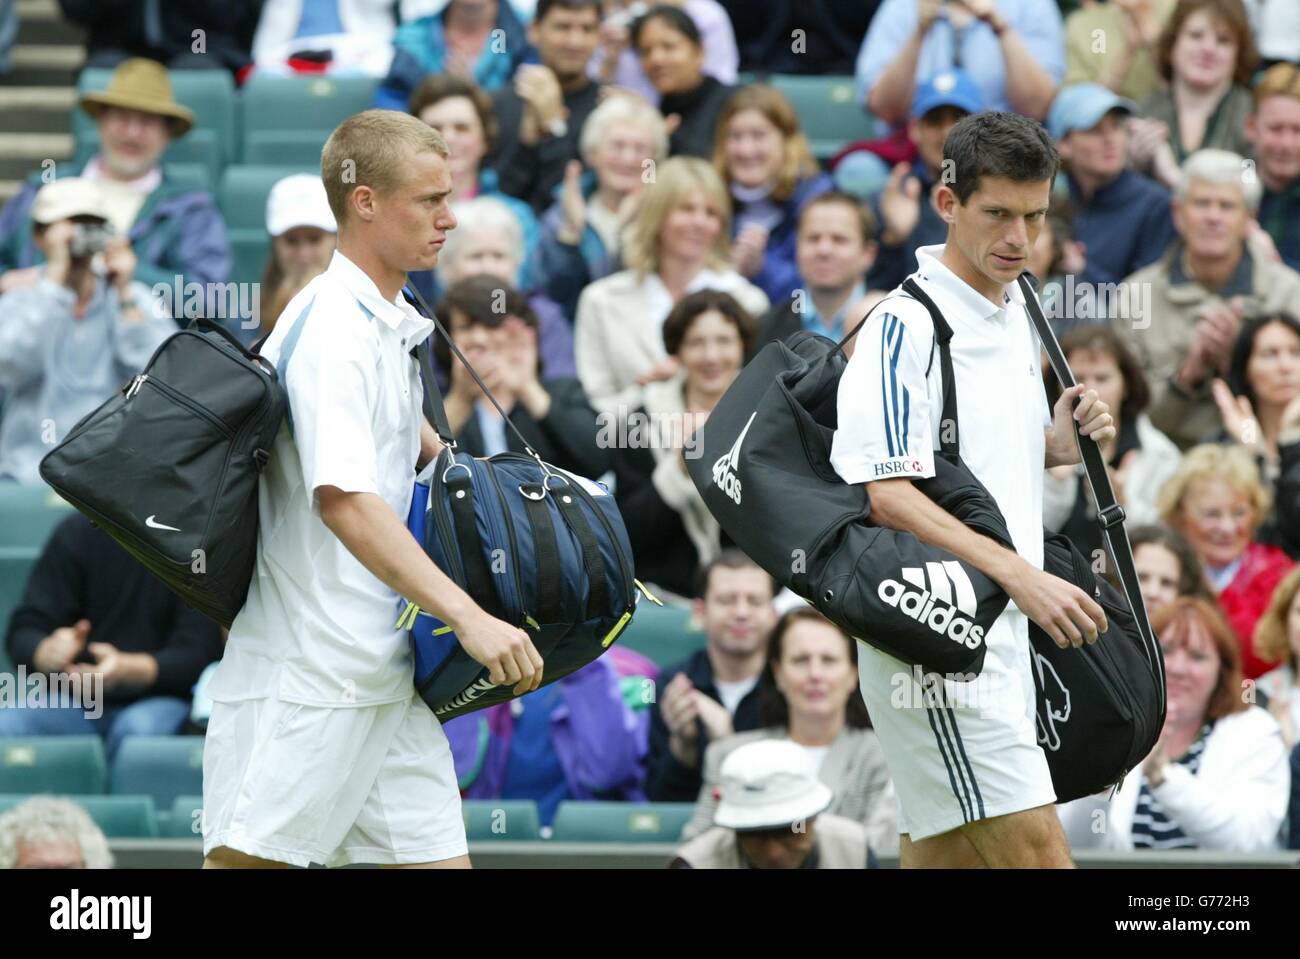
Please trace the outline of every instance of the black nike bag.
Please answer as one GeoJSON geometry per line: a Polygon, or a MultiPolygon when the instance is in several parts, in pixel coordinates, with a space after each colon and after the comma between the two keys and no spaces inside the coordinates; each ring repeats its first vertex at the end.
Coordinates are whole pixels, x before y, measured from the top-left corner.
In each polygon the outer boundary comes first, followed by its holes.
{"type": "Polygon", "coordinates": [[[83,419],[41,460],[40,474],[58,493],[116,540],[189,606],[228,628],[243,605],[255,566],[258,531],[258,481],[285,413],[286,399],[275,369],[214,322],[200,318],[159,345],[144,370],[83,419]]]}

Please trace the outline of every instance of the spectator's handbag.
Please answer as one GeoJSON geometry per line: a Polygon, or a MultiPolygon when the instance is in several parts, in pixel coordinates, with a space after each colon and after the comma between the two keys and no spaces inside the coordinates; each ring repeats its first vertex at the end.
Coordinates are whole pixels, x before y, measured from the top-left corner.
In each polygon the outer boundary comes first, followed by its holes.
{"type": "MultiPolygon", "coordinates": [[[[560,679],[598,658],[629,624],[644,587],[634,579],[633,559],[623,520],[612,496],[601,485],[545,463],[534,453],[417,291],[412,290],[438,330],[529,453],[504,453],[482,459],[458,450],[433,373],[430,339],[417,348],[424,385],[424,412],[445,446],[430,468],[428,484],[417,481],[407,526],[432,560],[491,615],[528,631],[544,664],[544,685],[560,679]]],[[[492,684],[486,668],[465,653],[452,629],[410,601],[399,602],[397,626],[410,630],[417,692],[442,721],[515,698],[512,687],[492,684]]]]}
{"type": "Polygon", "coordinates": [[[99,407],[81,419],[41,461],[40,474],[66,500],[102,528],[192,608],[228,628],[243,605],[256,563],[259,475],[268,460],[287,402],[275,368],[217,324],[200,318],[160,344],[145,368],[99,407]]]}

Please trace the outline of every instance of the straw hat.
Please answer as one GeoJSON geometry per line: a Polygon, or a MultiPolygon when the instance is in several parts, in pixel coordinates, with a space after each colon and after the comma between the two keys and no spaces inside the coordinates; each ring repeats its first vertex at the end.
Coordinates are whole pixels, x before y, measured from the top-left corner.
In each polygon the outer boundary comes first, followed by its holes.
{"type": "Polygon", "coordinates": [[[183,136],[194,124],[194,112],[174,101],[170,80],[166,68],[158,62],[141,58],[133,58],[123,62],[115,69],[106,90],[87,92],[81,97],[80,104],[87,114],[97,119],[106,107],[119,107],[161,116],[168,121],[173,137],[183,136]]]}

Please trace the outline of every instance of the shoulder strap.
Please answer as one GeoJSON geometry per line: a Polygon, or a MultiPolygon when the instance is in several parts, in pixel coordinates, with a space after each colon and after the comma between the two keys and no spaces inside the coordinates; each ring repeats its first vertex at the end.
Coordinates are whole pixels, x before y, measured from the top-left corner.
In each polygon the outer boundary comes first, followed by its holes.
{"type": "Polygon", "coordinates": [[[931,318],[935,331],[935,344],[939,352],[943,382],[943,405],[940,423],[940,448],[945,454],[957,455],[959,451],[959,426],[955,380],[949,344],[954,333],[935,303],[910,276],[904,281],[903,289],[926,308],[931,318]]]}
{"type": "MultiPolygon", "coordinates": [[[[1124,527],[1125,513],[1116,500],[1102,454],[1097,444],[1078,434],[1078,424],[1072,420],[1087,479],[1096,503],[1103,537],[1116,566],[1121,585],[1135,617],[1148,660],[1156,673],[1163,710],[1165,691],[1162,659],[1146,613],[1135,568],[1130,544],[1124,527]]],[[[1076,382],[1053,330],[1043,314],[1030,274],[1026,270],[1018,279],[1026,308],[1055,375],[1064,389],[1074,386],[1076,382]]]]}

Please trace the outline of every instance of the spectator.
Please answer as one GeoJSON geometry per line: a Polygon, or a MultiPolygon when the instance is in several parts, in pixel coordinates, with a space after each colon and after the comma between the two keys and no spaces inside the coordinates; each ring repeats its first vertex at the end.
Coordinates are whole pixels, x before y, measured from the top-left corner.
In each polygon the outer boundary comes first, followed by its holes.
{"type": "Polygon", "coordinates": [[[603,446],[618,447],[613,455],[617,504],[623,514],[639,577],[667,592],[686,597],[694,587],[691,572],[716,558],[724,544],[720,528],[687,473],[686,458],[701,455],[693,435],[736,377],[755,339],[756,322],[729,294],[706,289],[686,296],[672,309],[662,328],[666,352],[680,364],[674,377],[645,386],[643,406],[617,415],[627,423],[628,443],[602,442],[603,446]],[[645,442],[633,442],[632,436],[644,437],[645,442]]]}
{"type": "Polygon", "coordinates": [[[526,202],[540,215],[551,204],[568,162],[579,156],[579,133],[597,105],[601,89],[587,77],[587,66],[597,46],[601,14],[601,0],[540,0],[534,20],[527,28],[529,39],[538,52],[541,62],[520,65],[511,84],[502,86],[492,95],[500,130],[489,162],[499,173],[501,191],[526,202]]]}
{"type": "Polygon", "coordinates": [[[1075,238],[1072,225],[1073,211],[1068,200],[1064,199],[1057,192],[1050,201],[1048,211],[1029,257],[1029,271],[1039,279],[1039,298],[1045,314],[1059,339],[1076,326],[1091,323],[1093,310],[1080,308],[1081,304],[1069,299],[1068,294],[1074,290],[1073,281],[1067,281],[1067,275],[1077,275],[1083,268],[1084,254],[1081,246],[1075,238]]]}
{"type": "Polygon", "coordinates": [[[636,213],[647,176],[667,153],[667,135],[661,114],[643,101],[633,96],[608,96],[591,114],[581,130],[581,154],[595,177],[584,177],[580,162],[568,161],[560,194],[542,218],[536,273],[539,287],[560,305],[566,316],[575,317],[580,292],[591,282],[612,273],[620,259],[623,232],[636,213]]]}
{"type": "MultiPolygon", "coordinates": [[[[437,310],[456,343],[534,452],[547,462],[583,476],[596,477],[607,472],[610,453],[597,444],[597,421],[576,377],[542,377],[537,344],[537,318],[525,297],[493,275],[483,274],[459,281],[449,287],[437,310]]],[[[458,359],[454,361],[447,343],[440,337],[435,339],[434,353],[442,369],[449,372],[450,388],[444,401],[450,426],[461,448],[478,457],[507,452],[528,452],[458,359]]]]}
{"type": "Polygon", "coordinates": [[[1252,145],[1256,168],[1263,190],[1257,220],[1267,233],[1283,261],[1293,269],[1300,270],[1300,65],[1284,63],[1271,67],[1255,85],[1253,101],[1254,109],[1245,120],[1245,135],[1252,145]]]}
{"type": "Polygon", "coordinates": [[[820,171],[790,101],[772,86],[755,85],[739,89],[728,99],[718,119],[713,164],[728,185],[733,199],[732,258],[738,271],[761,289],[773,303],[792,295],[799,282],[795,256],[796,233],[800,214],[810,200],[834,187],[830,176],[820,171]]]}
{"type": "Polygon", "coordinates": [[[671,159],[659,166],[655,182],[643,192],[640,210],[624,240],[622,258],[627,268],[590,284],[580,295],[575,326],[575,348],[578,372],[588,396],[597,411],[622,415],[640,403],[642,386],[673,376],[678,363],[666,355],[663,343],[663,322],[674,304],[687,294],[705,288],[730,293],[751,316],[761,315],[770,305],[764,293],[733,270],[729,262],[730,205],[724,188],[714,169],[702,159],[682,157],[671,159]]]}
{"type": "Polygon", "coordinates": [[[978,88],[965,70],[953,69],[931,75],[919,85],[911,103],[907,134],[917,150],[917,157],[910,165],[901,163],[895,166],[884,189],[872,198],[872,211],[881,227],[879,254],[867,278],[867,288],[889,290],[899,286],[915,270],[917,249],[921,246],[943,244],[947,238],[947,226],[930,201],[931,192],[940,179],[943,161],[943,144],[949,130],[964,116],[982,111],[984,103],[978,88]]]}
{"type": "Polygon", "coordinates": [[[614,800],[645,801],[642,787],[645,739],[638,735],[638,719],[624,702],[615,668],[603,657],[534,693],[447,722],[443,727],[450,743],[463,799],[534,800],[542,826],[550,826],[560,802],[568,800],[614,800]]]}
{"type": "Polygon", "coordinates": [[[24,800],[0,815],[0,870],[19,869],[112,869],[114,862],[105,836],[83,808],[70,799],[39,795],[24,800]]]}
{"type": "MultiPolygon", "coordinates": [[[[170,140],[184,135],[193,126],[193,112],[174,101],[167,72],[149,60],[135,59],[124,62],[113,74],[107,90],[83,93],[79,104],[96,122],[101,150],[79,171],[59,172],[59,176],[78,176],[98,182],[108,195],[110,217],[117,232],[126,234],[138,263],[135,277],[148,286],[225,283],[233,263],[224,223],[211,193],[178,185],[159,161],[170,140]]],[[[34,174],[0,212],[0,293],[37,281],[39,252],[32,238],[31,207],[43,177],[34,174]]]]}
{"type": "Polygon", "coordinates": [[[1215,440],[1241,444],[1257,457],[1265,484],[1272,490],[1279,474],[1283,447],[1300,439],[1297,430],[1300,426],[1300,321],[1287,312],[1253,317],[1246,320],[1233,346],[1226,382],[1215,379],[1212,390],[1224,427],[1215,440]]]}
{"type": "Polygon", "coordinates": [[[1141,101],[1159,90],[1162,82],[1157,70],[1157,44],[1162,30],[1174,8],[1175,0],[1110,0],[1088,4],[1070,14],[1065,21],[1066,47],[1066,70],[1064,83],[1068,85],[1087,82],[1100,84],[1128,100],[1141,101]]]}
{"type": "Polygon", "coordinates": [[[1280,665],[1258,678],[1257,689],[1267,698],[1264,704],[1279,725],[1285,746],[1289,753],[1300,741],[1300,673],[1300,624],[1300,569],[1295,569],[1284,578],[1274,592],[1267,610],[1257,623],[1253,637],[1254,651],[1264,660],[1277,661],[1280,665]]]}
{"type": "Polygon", "coordinates": [[[334,251],[338,227],[329,205],[322,180],[317,174],[293,174],[277,182],[268,196],[266,218],[271,244],[261,284],[266,299],[262,305],[260,335],[269,333],[285,307],[308,282],[327,268],[334,251]]]}
{"type": "MultiPolygon", "coordinates": [[[[658,105],[661,93],[649,78],[639,58],[635,44],[629,44],[636,18],[644,13],[649,5],[639,0],[610,0],[606,7],[611,11],[602,24],[600,34],[600,48],[590,67],[590,74],[601,81],[638,94],[653,104],[658,105]]],[[[704,55],[704,72],[725,85],[735,85],[739,58],[731,22],[727,12],[716,0],[667,0],[663,5],[679,8],[690,18],[700,36],[704,55]]]]}
{"type": "Polygon", "coordinates": [[[762,728],[711,743],[705,753],[703,781],[694,816],[682,833],[687,840],[713,826],[721,780],[720,771],[730,755],[750,742],[781,740],[796,744],[808,757],[819,780],[831,790],[833,797],[827,811],[865,826],[871,849],[892,855],[899,853],[899,835],[896,804],[886,762],[858,689],[856,641],[810,606],[802,605],[785,613],[775,626],[768,646],[768,664],[771,680],[761,688],[760,709],[762,728]]]}
{"type": "Polygon", "coordinates": [[[1281,61],[1300,61],[1300,8],[1290,0],[1245,0],[1264,66],[1271,66],[1281,61]]]}
{"type": "MultiPolygon", "coordinates": [[[[432,302],[441,297],[441,291],[464,279],[483,274],[491,275],[502,283],[522,290],[521,274],[524,257],[524,236],[514,212],[495,197],[478,197],[453,206],[459,226],[447,236],[435,274],[411,273],[408,280],[432,302]]],[[[538,345],[543,378],[576,377],[572,328],[557,305],[543,294],[534,294],[527,299],[538,320],[538,345]]],[[[448,384],[440,380],[439,386],[445,388],[448,384]]]]}
{"type": "Polygon", "coordinates": [[[98,0],[58,0],[64,16],[87,31],[85,67],[114,68],[129,58],[140,57],[160,62],[172,69],[224,69],[237,72],[249,64],[251,39],[260,7],[260,0],[173,0],[163,3],[152,0],[118,0],[108,3],[98,0]]]}
{"type": "Polygon", "coordinates": [[[393,40],[394,53],[388,73],[376,91],[374,106],[394,110],[404,110],[412,94],[422,80],[433,74],[454,76],[473,83],[485,91],[492,92],[506,85],[531,52],[524,27],[508,0],[450,0],[442,10],[399,25],[393,40]]]}
{"type": "Polygon", "coordinates": [[[1134,564],[1148,617],[1153,617],[1167,604],[1180,597],[1196,596],[1215,603],[1215,595],[1204,576],[1199,558],[1184,536],[1162,525],[1151,524],[1134,527],[1128,534],[1134,558],[1134,564]]]}
{"type": "Polygon", "coordinates": [[[382,79],[388,73],[393,57],[393,41],[397,25],[397,5],[390,0],[264,0],[252,44],[253,65],[258,72],[285,74],[297,72],[339,75],[361,75],[382,79]]]}
{"type": "Polygon", "coordinates": [[[703,754],[711,741],[760,727],[758,684],[764,667],[768,639],[777,617],[772,602],[777,586],[770,576],[738,550],[725,550],[700,570],[692,613],[702,623],[707,639],[706,647],[660,673],[658,708],[652,712],[645,792],[651,801],[693,802],[700,792],[703,754]]]}
{"type": "Polygon", "coordinates": [[[863,868],[874,864],[863,825],[826,811],[834,801],[831,789],[818,779],[814,761],[793,742],[761,740],[736,748],[721,765],[721,798],[715,814],[716,825],[680,847],[669,868],[776,869],[863,868]]]}
{"type": "Polygon", "coordinates": [[[771,0],[760,5],[747,0],[721,0],[734,29],[740,56],[740,70],[778,75],[801,74],[836,75],[851,74],[860,45],[881,0],[771,0]],[[796,38],[802,39],[802,43],[791,42],[796,38]]]}
{"type": "Polygon", "coordinates": [[[632,41],[644,71],[659,97],[659,107],[667,122],[670,154],[709,158],[713,155],[718,119],[733,88],[705,72],[705,51],[701,34],[691,17],[681,9],[669,4],[660,4],[635,21],[631,28],[632,41]]]}
{"type": "Polygon", "coordinates": [[[1280,549],[1257,540],[1255,534],[1271,503],[1269,493],[1260,482],[1257,467],[1248,453],[1239,447],[1208,444],[1194,448],[1185,455],[1177,473],[1161,488],[1158,503],[1162,521],[1185,536],[1196,552],[1222,610],[1238,639],[1246,679],[1255,679],[1276,664],[1258,657],[1251,645],[1257,621],[1265,611],[1275,588],[1295,563],[1280,549]]]}
{"type": "Polygon", "coordinates": [[[35,283],[0,295],[0,392],[6,396],[0,427],[0,479],[40,485],[39,462],[81,418],[99,406],[126,380],[146,365],[155,348],[177,329],[160,302],[136,279],[136,259],[126,239],[108,232],[106,203],[97,183],[70,176],[42,186],[31,206],[34,242],[45,259],[35,283]],[[95,260],[102,261],[103,275],[96,272],[95,260]]]}
{"type": "Polygon", "coordinates": [[[491,98],[469,80],[449,74],[427,77],[411,97],[410,113],[440,132],[448,145],[452,178],[453,202],[461,202],[478,197],[490,197],[500,201],[514,214],[522,231],[523,257],[517,282],[524,291],[532,288],[534,252],[538,244],[539,229],[535,215],[528,203],[500,191],[497,170],[482,165],[497,139],[499,129],[491,98]]]}
{"type": "Polygon", "coordinates": [[[1258,59],[1252,33],[1241,0],[1180,0],[1160,36],[1157,67],[1168,88],[1155,93],[1140,104],[1140,117],[1130,121],[1129,152],[1135,167],[1172,189],[1180,182],[1180,168],[1188,157],[1203,149],[1227,150],[1244,156],[1250,150],[1244,127],[1252,102],[1249,84],[1258,59]]]}
{"type": "Polygon", "coordinates": [[[1061,13],[1053,0],[883,0],[864,38],[855,67],[858,95],[866,110],[890,124],[902,124],[913,101],[915,88],[923,79],[960,67],[970,73],[988,110],[1019,112],[1042,121],[1065,71],[1061,13]]]}
{"type": "MultiPolygon", "coordinates": [[[[1077,381],[1094,390],[1115,414],[1117,435],[1100,446],[1116,496],[1131,524],[1154,523],[1158,517],[1156,497],[1165,482],[1177,471],[1182,456],[1176,445],[1153,426],[1145,413],[1150,391],[1137,361],[1110,327],[1102,326],[1078,326],[1061,340],[1061,347],[1077,381]]],[[[1082,464],[1049,469],[1044,486],[1044,523],[1049,529],[1064,532],[1084,555],[1096,557],[1104,548],[1101,529],[1082,464]]]]}
{"type": "Polygon", "coordinates": [[[1160,611],[1152,623],[1163,647],[1168,687],[1168,714],[1161,738],[1135,775],[1127,776],[1111,800],[1105,792],[1059,806],[1062,824],[1074,849],[1098,846],[1110,849],[1201,849],[1248,853],[1279,848],[1278,834],[1286,814],[1289,791],[1287,757],[1276,722],[1264,710],[1242,701],[1240,656],[1229,627],[1213,604],[1199,598],[1179,598],[1160,611]]]}
{"type": "Polygon", "coordinates": [[[1086,261],[1076,280],[1095,285],[1116,283],[1161,257],[1175,237],[1167,189],[1127,167],[1125,118],[1133,113],[1135,106],[1099,84],[1083,83],[1062,88],[1048,113],[1047,128],[1058,147],[1073,209],[1072,232],[1086,261]]]}
{"type": "Polygon", "coordinates": [[[876,253],[875,224],[868,208],[849,194],[832,190],[808,201],[799,218],[795,254],[799,278],[799,287],[763,319],[760,346],[771,340],[783,340],[800,330],[811,330],[838,342],[874,304],[868,296],[864,281],[876,253]]]}
{"type": "Polygon", "coordinates": [[[0,737],[97,733],[103,737],[110,764],[125,737],[140,735],[164,736],[177,733],[188,715],[190,693],[205,666],[222,656],[221,635],[218,626],[187,606],[105,532],[78,513],[61,522],[42,551],[8,627],[7,646],[12,661],[32,673],[68,674],[82,678],[83,706],[89,697],[97,700],[85,709],[78,707],[0,709],[0,737]]]}
{"type": "Polygon", "coordinates": [[[1146,315],[1125,317],[1117,314],[1112,326],[1138,359],[1152,387],[1151,421],[1184,450],[1214,433],[1221,423],[1209,382],[1228,371],[1232,349],[1245,312],[1280,312],[1300,300],[1300,275],[1285,266],[1255,255],[1247,241],[1252,215],[1258,204],[1260,187],[1257,179],[1242,177],[1243,158],[1220,150],[1203,150],[1188,159],[1173,199],[1173,219],[1178,238],[1159,260],[1131,275],[1125,282],[1130,301],[1149,302],[1146,315]]]}

